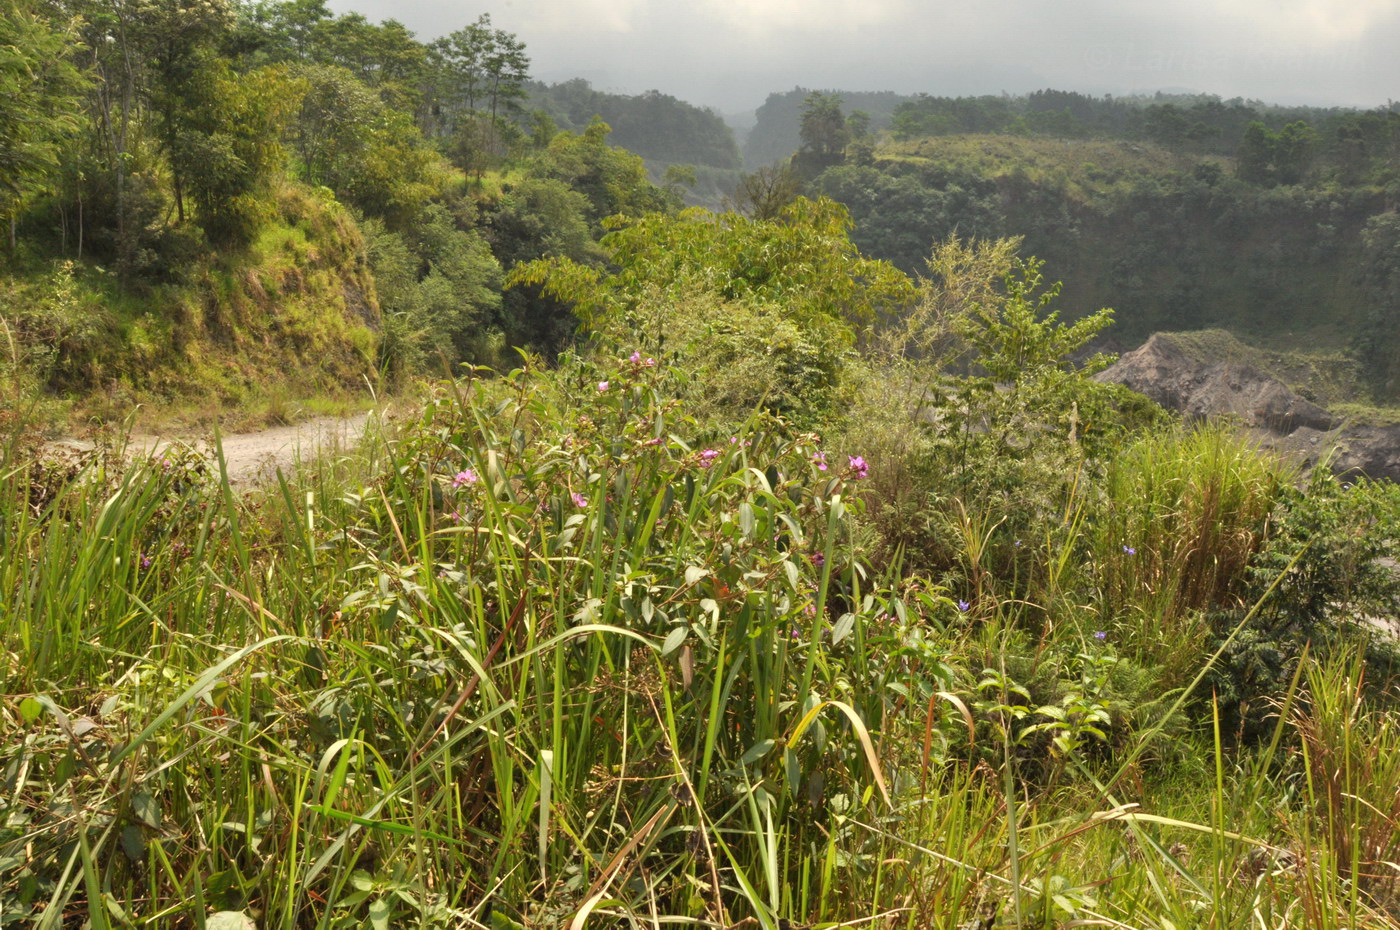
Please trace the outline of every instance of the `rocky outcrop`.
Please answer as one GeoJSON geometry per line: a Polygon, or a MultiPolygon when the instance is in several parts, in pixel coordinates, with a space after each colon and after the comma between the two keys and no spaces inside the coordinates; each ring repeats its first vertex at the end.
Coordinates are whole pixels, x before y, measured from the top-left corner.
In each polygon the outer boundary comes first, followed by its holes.
{"type": "Polygon", "coordinates": [[[1285,435],[1303,427],[1323,431],[1331,430],[1339,425],[1338,419],[1323,408],[1307,400],[1270,375],[1248,364],[1226,361],[1202,361],[1194,358],[1168,337],[1157,333],[1138,349],[1123,355],[1117,363],[1096,376],[1101,381],[1121,384],[1191,418],[1231,417],[1246,426],[1285,435]]]}
{"type": "Polygon", "coordinates": [[[1345,426],[1328,431],[1302,428],[1286,435],[1268,434],[1261,437],[1262,446],[1292,455],[1308,468],[1325,462],[1336,472],[1362,474],[1372,478],[1384,478],[1400,482],[1400,426],[1345,426]]]}
{"type": "Polygon", "coordinates": [[[1254,431],[1263,446],[1299,459],[1307,468],[1325,462],[1335,471],[1400,481],[1400,426],[1368,426],[1347,424],[1326,409],[1300,396],[1284,383],[1252,365],[1236,361],[1199,359],[1165,334],[1158,334],[1095,377],[1102,382],[1122,384],[1191,419],[1228,418],[1254,431]]]}

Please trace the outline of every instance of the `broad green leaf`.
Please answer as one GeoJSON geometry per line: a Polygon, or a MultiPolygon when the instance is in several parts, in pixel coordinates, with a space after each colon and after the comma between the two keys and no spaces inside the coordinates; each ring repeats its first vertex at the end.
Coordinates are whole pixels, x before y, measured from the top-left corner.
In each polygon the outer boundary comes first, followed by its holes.
{"type": "Polygon", "coordinates": [[[667,636],[662,647],[662,655],[669,655],[676,651],[685,641],[690,631],[687,626],[681,625],[672,630],[667,636]]]}
{"type": "Polygon", "coordinates": [[[239,911],[220,911],[206,918],[205,924],[206,930],[257,930],[256,923],[244,913],[239,911]]]}

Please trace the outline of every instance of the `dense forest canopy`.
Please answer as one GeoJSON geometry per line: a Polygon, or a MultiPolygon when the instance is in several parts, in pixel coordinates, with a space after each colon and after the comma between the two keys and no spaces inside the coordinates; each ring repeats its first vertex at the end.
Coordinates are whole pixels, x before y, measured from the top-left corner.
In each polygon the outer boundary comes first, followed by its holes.
{"type": "MultiPolygon", "coordinates": [[[[1330,162],[1352,180],[1374,159],[1394,157],[1400,102],[1368,111],[1342,107],[1284,106],[1240,98],[1224,99],[1209,94],[1093,95],[1047,88],[1024,95],[941,96],[928,93],[912,94],[823,91],[842,100],[847,112],[863,111],[872,117],[872,129],[888,129],[897,141],[944,135],[1003,134],[1071,139],[1116,139],[1152,143],[1173,151],[1233,156],[1245,149],[1246,157],[1257,157],[1261,149],[1275,148],[1268,160],[1279,153],[1301,165],[1316,156],[1330,162]],[[1278,143],[1279,133],[1300,138],[1278,143]]],[[[745,146],[745,162],[751,169],[787,157],[802,148],[801,123],[803,110],[812,91],[801,88],[774,94],[755,112],[758,120],[745,146]]]]}
{"type": "Polygon", "coordinates": [[[53,389],[83,393],[114,383],[130,396],[212,390],[231,399],[294,372],[304,388],[316,390],[494,357],[513,344],[556,350],[573,328],[568,311],[523,290],[502,294],[501,278],[513,263],[551,254],[596,261],[602,218],[678,207],[692,161],[737,164],[732,138],[716,117],[659,94],[617,99],[589,92],[555,117],[535,104],[556,105],[578,86],[549,89],[529,81],[530,58],[523,42],[483,15],[431,42],[422,42],[399,23],[333,12],[320,0],[245,3],[216,0],[138,0],[132,2],[5,0],[0,66],[0,218],[5,222],[9,304],[25,309],[6,322],[24,353],[8,375],[53,389]],[[689,125],[689,136],[652,151],[679,164],[653,184],[640,157],[610,144],[604,109],[642,139],[651,120],[667,120],[662,133],[689,125]],[[274,347],[260,362],[247,360],[253,343],[274,347]]]}
{"type": "Polygon", "coordinates": [[[1391,404],[1400,389],[1400,312],[1392,290],[1395,241],[1389,236],[1400,201],[1400,109],[1286,108],[1245,101],[1164,95],[1120,99],[1047,90],[1025,96],[873,98],[885,108],[873,114],[862,109],[872,97],[800,90],[770,97],[750,142],[788,134],[792,155],[746,175],[737,197],[747,210],[766,216],[801,191],[832,198],[850,209],[854,240],[868,253],[916,274],[927,262],[928,243],[953,234],[976,237],[1024,236],[1027,249],[1062,271],[1072,314],[1108,303],[1120,310],[1112,340],[1129,347],[1155,331],[1222,327],[1253,343],[1286,350],[1346,352],[1359,371],[1370,399],[1391,404]]]}
{"type": "MultiPolygon", "coordinates": [[[[343,349],[342,377],[358,365],[393,379],[429,367],[497,358],[513,344],[558,350],[576,326],[569,309],[528,286],[502,288],[513,265],[544,257],[603,263],[604,218],[674,210],[687,200],[774,220],[797,195],[826,196],[847,207],[858,246],[912,274],[922,271],[931,244],[948,236],[1019,237],[1066,276],[1071,313],[1109,302],[1121,308],[1115,339],[1135,340],[1154,330],[1225,324],[1254,341],[1343,343],[1366,369],[1377,398],[1389,399],[1400,383],[1390,239],[1400,173],[1400,110],[1284,107],[1204,96],[1099,97],[1067,91],[976,97],[794,91],[769,96],[746,143],[744,176],[732,134],[716,114],[656,91],[631,96],[598,91],[585,81],[534,82],[526,44],[484,14],[425,42],[398,22],[332,12],[321,0],[138,0],[131,2],[7,0],[0,202],[18,302],[50,308],[13,325],[36,359],[42,344],[62,344],[64,358],[38,364],[40,381],[60,390],[90,390],[103,382],[152,387],[152,371],[170,374],[160,390],[182,390],[208,378],[193,347],[259,326],[268,306],[297,292],[309,310],[296,324],[256,337],[295,346],[317,345],[337,315],[366,330],[343,349]],[[171,328],[203,334],[153,366],[171,328]],[[292,268],[342,251],[361,267],[292,268]],[[128,365],[133,340],[148,347],[146,364],[128,365]]],[[[308,378],[315,358],[301,348],[308,378]]]]}

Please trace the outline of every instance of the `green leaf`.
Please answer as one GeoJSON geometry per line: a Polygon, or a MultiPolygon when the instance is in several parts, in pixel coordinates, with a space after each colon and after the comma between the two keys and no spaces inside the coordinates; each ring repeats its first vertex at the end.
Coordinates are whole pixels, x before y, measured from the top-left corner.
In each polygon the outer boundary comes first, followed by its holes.
{"type": "Polygon", "coordinates": [[[143,792],[138,792],[131,797],[131,808],[134,815],[153,829],[161,826],[162,816],[160,806],[150,794],[143,792]]]}
{"type": "Polygon", "coordinates": [[[667,636],[662,647],[662,655],[669,655],[677,650],[685,641],[690,631],[687,626],[681,625],[672,630],[667,636]]]}
{"type": "Polygon", "coordinates": [[[390,906],[387,900],[380,898],[371,903],[368,910],[370,922],[374,930],[387,930],[389,924],[390,906]]]}
{"type": "Polygon", "coordinates": [[[851,613],[846,613],[840,617],[833,627],[831,634],[832,645],[836,645],[846,638],[853,632],[855,623],[855,615],[851,613]]]}
{"type": "Polygon", "coordinates": [[[140,828],[129,823],[122,830],[120,836],[121,847],[126,856],[133,862],[140,862],[145,858],[146,850],[146,845],[143,837],[140,828]]]}
{"type": "Polygon", "coordinates": [[[205,922],[205,930],[257,930],[255,922],[244,913],[237,911],[220,911],[207,918],[205,922]]]}
{"type": "Polygon", "coordinates": [[[39,701],[32,697],[26,697],[19,702],[19,712],[22,719],[25,724],[33,724],[43,712],[43,705],[39,701]]]}
{"type": "Polygon", "coordinates": [[[740,759],[740,765],[747,765],[757,761],[767,755],[772,749],[776,741],[773,739],[769,738],[760,741],[748,749],[740,759]]]}

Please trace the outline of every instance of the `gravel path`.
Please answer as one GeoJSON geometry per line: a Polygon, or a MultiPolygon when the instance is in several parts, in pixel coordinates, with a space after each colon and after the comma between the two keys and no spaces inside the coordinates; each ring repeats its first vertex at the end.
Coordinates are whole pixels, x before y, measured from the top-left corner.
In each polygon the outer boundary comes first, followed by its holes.
{"type": "MultiPolygon", "coordinates": [[[[237,485],[249,485],[272,473],[277,468],[286,468],[300,458],[309,458],[319,453],[349,447],[362,436],[370,417],[368,412],[348,417],[318,417],[287,426],[273,427],[252,432],[223,434],[222,448],[231,483],[237,485]]],[[[213,453],[212,436],[202,438],[174,437],[135,434],[130,437],[128,449],[132,454],[157,453],[176,444],[190,445],[203,453],[213,453]]],[[[87,440],[66,439],[54,443],[54,447],[79,452],[91,451],[95,445],[87,440]]]]}

